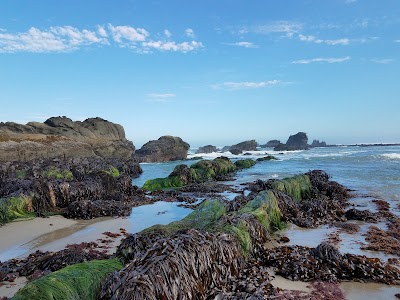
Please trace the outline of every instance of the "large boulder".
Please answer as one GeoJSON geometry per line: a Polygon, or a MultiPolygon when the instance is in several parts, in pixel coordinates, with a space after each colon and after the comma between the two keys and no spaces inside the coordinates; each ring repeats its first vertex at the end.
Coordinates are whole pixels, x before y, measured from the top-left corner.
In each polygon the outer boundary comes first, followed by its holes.
{"type": "Polygon", "coordinates": [[[264,145],[260,145],[261,148],[266,148],[270,147],[272,148],[277,146],[281,144],[280,140],[271,140],[269,141],[265,144],[264,145]]]}
{"type": "Polygon", "coordinates": [[[286,143],[287,144],[281,144],[277,145],[274,149],[276,151],[285,151],[302,150],[309,149],[308,140],[307,134],[303,132],[298,132],[297,134],[293,135],[290,136],[286,143]]]}
{"type": "Polygon", "coordinates": [[[225,146],[222,150],[222,152],[230,151],[232,154],[236,155],[240,154],[244,151],[256,151],[257,149],[257,142],[254,140],[249,140],[230,146],[225,146]]]}
{"type": "Polygon", "coordinates": [[[218,150],[216,146],[210,145],[205,145],[207,146],[199,147],[199,148],[196,152],[196,154],[203,153],[212,153],[217,151],[218,150]]]}
{"type": "Polygon", "coordinates": [[[190,145],[178,137],[168,136],[163,136],[156,140],[150,141],[143,145],[141,149],[137,150],[134,156],[138,162],[162,162],[180,160],[186,159],[187,155],[190,145]]]}
{"type": "Polygon", "coordinates": [[[124,130],[122,126],[100,118],[90,118],[83,121],[73,121],[65,116],[63,117],[53,117],[47,120],[43,123],[37,122],[30,122],[25,125],[10,122],[0,123],[0,162],[13,161],[24,161],[45,158],[76,158],[93,157],[116,158],[130,158],[135,150],[134,144],[126,139],[124,130]]]}

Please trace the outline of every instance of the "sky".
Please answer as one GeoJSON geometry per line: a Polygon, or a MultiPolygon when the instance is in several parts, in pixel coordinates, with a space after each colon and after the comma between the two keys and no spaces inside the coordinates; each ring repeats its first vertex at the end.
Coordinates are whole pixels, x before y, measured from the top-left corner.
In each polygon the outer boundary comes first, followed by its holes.
{"type": "Polygon", "coordinates": [[[271,139],[286,141],[289,135],[302,131],[307,132],[310,140],[319,139],[332,144],[387,142],[400,142],[400,2],[396,0],[250,0],[188,1],[84,0],[52,1],[0,0],[0,122],[12,121],[25,124],[30,121],[44,121],[51,116],[66,116],[74,120],[83,120],[90,117],[100,117],[124,126],[127,137],[138,147],[163,135],[179,136],[194,147],[209,144],[224,146],[251,139],[264,143],[271,139]]]}

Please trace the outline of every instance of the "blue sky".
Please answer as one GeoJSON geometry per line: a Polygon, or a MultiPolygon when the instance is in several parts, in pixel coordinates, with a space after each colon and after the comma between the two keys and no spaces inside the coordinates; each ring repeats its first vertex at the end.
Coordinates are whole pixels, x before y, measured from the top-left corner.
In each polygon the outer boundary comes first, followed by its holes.
{"type": "Polygon", "coordinates": [[[0,121],[43,121],[52,116],[64,115],[76,120],[98,116],[123,125],[127,136],[137,146],[166,134],[179,136],[194,146],[212,143],[221,146],[252,138],[263,144],[274,137],[285,141],[289,135],[301,131],[307,132],[310,139],[317,138],[333,143],[380,142],[400,142],[400,4],[398,0],[334,0],[184,1],[111,1],[107,0],[31,1],[1,0],[0,5],[0,121]]]}

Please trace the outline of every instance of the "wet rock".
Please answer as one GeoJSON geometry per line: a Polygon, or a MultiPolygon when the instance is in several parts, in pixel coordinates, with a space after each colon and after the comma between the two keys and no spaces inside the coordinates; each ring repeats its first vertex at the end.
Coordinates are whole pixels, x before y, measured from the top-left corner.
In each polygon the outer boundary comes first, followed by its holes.
{"type": "Polygon", "coordinates": [[[186,159],[187,155],[190,145],[178,137],[168,136],[163,136],[156,140],[150,141],[142,146],[139,150],[136,151],[134,155],[135,159],[139,162],[164,162],[169,161],[182,160],[186,159]]]}
{"type": "Polygon", "coordinates": [[[206,154],[210,153],[217,152],[217,150],[218,150],[216,146],[211,145],[208,145],[200,147],[199,148],[196,152],[196,154],[202,153],[206,153],[206,154]]]}
{"type": "Polygon", "coordinates": [[[271,140],[269,141],[265,144],[264,145],[260,145],[261,148],[266,148],[270,147],[272,148],[277,146],[281,144],[280,140],[271,140]]]}
{"type": "Polygon", "coordinates": [[[307,134],[303,132],[298,132],[297,134],[293,135],[290,136],[287,141],[286,144],[280,144],[275,147],[274,146],[274,151],[285,151],[302,150],[309,149],[308,140],[307,134]]]}
{"type": "Polygon", "coordinates": [[[257,142],[254,140],[249,140],[230,146],[225,146],[222,150],[222,152],[230,151],[232,154],[237,155],[238,155],[245,151],[256,151],[257,149],[257,142]]]}
{"type": "Polygon", "coordinates": [[[349,220],[356,220],[372,222],[377,222],[377,218],[374,214],[367,210],[363,210],[351,209],[347,211],[346,210],[345,217],[349,220]]]}

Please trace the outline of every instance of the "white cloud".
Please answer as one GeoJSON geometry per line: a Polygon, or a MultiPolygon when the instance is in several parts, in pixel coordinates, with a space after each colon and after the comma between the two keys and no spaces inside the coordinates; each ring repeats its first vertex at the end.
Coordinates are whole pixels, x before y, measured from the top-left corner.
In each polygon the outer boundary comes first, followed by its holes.
{"type": "Polygon", "coordinates": [[[38,53],[45,52],[66,52],[78,49],[81,46],[95,44],[106,44],[107,40],[98,36],[95,32],[86,29],[80,30],[70,26],[64,26],[60,27],[51,27],[49,30],[45,31],[32,27],[26,32],[13,34],[7,33],[0,33],[0,52],[34,52],[38,53]]]}
{"type": "Polygon", "coordinates": [[[265,34],[278,33],[283,34],[288,37],[291,37],[296,33],[300,32],[303,28],[303,24],[297,22],[283,21],[276,21],[278,22],[274,22],[267,24],[255,26],[250,29],[245,28],[238,32],[242,34],[249,32],[249,31],[260,34],[265,34]]]}
{"type": "Polygon", "coordinates": [[[122,44],[126,42],[126,41],[135,43],[136,42],[141,42],[145,41],[149,34],[145,29],[141,28],[135,28],[128,26],[114,26],[110,24],[108,26],[113,38],[115,42],[122,44]]]}
{"type": "MultiPolygon", "coordinates": [[[[112,44],[132,49],[139,53],[148,53],[154,50],[180,52],[187,53],[202,48],[203,44],[197,41],[186,41],[180,42],[168,40],[161,40],[155,41],[150,38],[150,34],[145,28],[136,28],[129,26],[114,26],[108,23],[108,27],[104,27],[100,25],[95,26],[96,30],[80,29],[70,26],[58,26],[43,30],[32,27],[27,32],[15,33],[10,33],[5,30],[0,30],[0,53],[29,52],[39,53],[60,52],[68,52],[92,45],[108,46],[112,44]]],[[[164,34],[169,39],[172,35],[170,31],[165,28],[164,34]]]]}
{"type": "Polygon", "coordinates": [[[371,63],[372,62],[379,64],[389,64],[395,61],[393,60],[395,59],[371,59],[371,63]]]}
{"type": "Polygon", "coordinates": [[[172,35],[172,33],[167,29],[164,30],[164,35],[168,38],[170,38],[172,35]]]}
{"type": "Polygon", "coordinates": [[[224,43],[227,45],[242,47],[247,48],[257,48],[258,46],[253,43],[249,42],[242,41],[244,42],[228,43],[224,43]]]}
{"type": "Polygon", "coordinates": [[[153,49],[164,51],[182,52],[184,53],[193,51],[199,49],[203,47],[203,43],[194,41],[190,42],[187,42],[177,43],[174,41],[150,41],[148,42],[143,42],[142,45],[144,52],[149,52],[153,49]]]}
{"type": "Polygon", "coordinates": [[[398,40],[394,40],[395,43],[400,43],[400,39],[398,40]]]}
{"type": "Polygon", "coordinates": [[[146,97],[154,98],[163,99],[176,97],[176,94],[170,93],[151,93],[146,95],[148,96],[146,97]]]}
{"type": "Polygon", "coordinates": [[[281,83],[279,80],[269,80],[271,81],[251,82],[225,82],[221,84],[216,84],[211,86],[215,89],[226,89],[230,90],[245,89],[252,89],[268,87],[275,86],[281,83]]]}
{"type": "Polygon", "coordinates": [[[350,55],[345,57],[339,58],[317,58],[301,60],[294,61],[291,63],[296,64],[302,64],[319,63],[317,62],[326,63],[337,63],[344,62],[351,59],[350,55]]]}
{"type": "Polygon", "coordinates": [[[103,26],[98,25],[100,26],[97,27],[99,35],[103,37],[108,37],[108,35],[106,31],[103,26]]]}
{"type": "Polygon", "coordinates": [[[195,38],[195,35],[193,29],[189,28],[185,30],[185,34],[186,36],[191,38],[195,38]]]}
{"type": "Polygon", "coordinates": [[[337,45],[348,45],[350,42],[351,41],[347,38],[346,38],[331,40],[330,39],[326,40],[319,39],[314,36],[311,35],[307,36],[300,34],[299,33],[299,37],[300,41],[310,42],[318,44],[337,45]]]}

